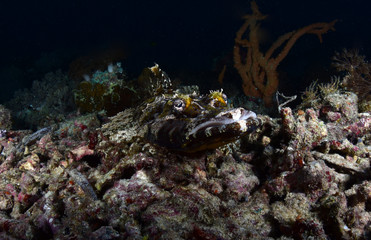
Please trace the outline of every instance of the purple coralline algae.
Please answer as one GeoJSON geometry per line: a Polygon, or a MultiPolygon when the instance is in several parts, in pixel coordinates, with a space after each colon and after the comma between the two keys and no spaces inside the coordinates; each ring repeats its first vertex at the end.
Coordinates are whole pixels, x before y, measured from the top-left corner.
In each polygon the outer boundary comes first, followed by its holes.
{"type": "Polygon", "coordinates": [[[8,129],[0,138],[0,239],[206,239],[369,239],[371,235],[371,181],[370,177],[371,141],[371,115],[367,112],[359,113],[357,107],[358,99],[354,93],[335,91],[324,94],[311,106],[300,109],[282,108],[278,119],[240,109],[232,111],[226,104],[226,97],[220,90],[200,97],[197,93],[170,91],[148,99],[134,108],[128,108],[101,123],[100,116],[94,113],[73,117],[35,132],[8,129]]]}

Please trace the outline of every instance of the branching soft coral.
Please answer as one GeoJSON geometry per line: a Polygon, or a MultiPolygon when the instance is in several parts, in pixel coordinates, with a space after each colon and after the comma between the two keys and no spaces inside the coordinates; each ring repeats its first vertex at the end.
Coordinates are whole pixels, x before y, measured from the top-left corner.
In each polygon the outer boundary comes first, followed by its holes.
{"type": "Polygon", "coordinates": [[[245,21],[236,34],[234,50],[234,65],[243,81],[242,87],[245,95],[262,99],[267,107],[272,105],[272,98],[277,90],[279,82],[277,68],[279,64],[287,55],[293,46],[299,38],[306,34],[316,34],[321,42],[322,42],[322,35],[334,29],[335,20],[331,22],[321,22],[312,24],[291,32],[284,34],[277,39],[265,53],[261,52],[259,34],[260,22],[266,18],[259,10],[255,1],[251,1],[251,5],[252,13],[244,16],[245,21]]]}

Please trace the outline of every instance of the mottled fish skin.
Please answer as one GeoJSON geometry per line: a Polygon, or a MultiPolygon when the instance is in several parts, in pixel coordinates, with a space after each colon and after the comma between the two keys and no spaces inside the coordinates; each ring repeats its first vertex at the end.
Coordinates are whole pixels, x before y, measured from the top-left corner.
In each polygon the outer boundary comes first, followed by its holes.
{"type": "Polygon", "coordinates": [[[192,153],[213,149],[234,141],[241,137],[254,131],[259,127],[260,122],[255,113],[243,108],[236,108],[230,109],[227,105],[227,99],[225,95],[222,91],[214,91],[207,95],[201,96],[194,94],[165,94],[158,96],[147,104],[141,118],[148,126],[148,140],[158,145],[177,152],[192,153]]]}

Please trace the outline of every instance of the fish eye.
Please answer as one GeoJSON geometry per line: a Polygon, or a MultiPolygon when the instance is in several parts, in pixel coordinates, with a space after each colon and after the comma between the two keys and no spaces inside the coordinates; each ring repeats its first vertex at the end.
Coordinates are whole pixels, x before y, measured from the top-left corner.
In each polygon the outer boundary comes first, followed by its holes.
{"type": "Polygon", "coordinates": [[[185,102],[183,100],[179,99],[178,99],[174,101],[173,106],[176,111],[183,111],[185,107],[185,102]]]}

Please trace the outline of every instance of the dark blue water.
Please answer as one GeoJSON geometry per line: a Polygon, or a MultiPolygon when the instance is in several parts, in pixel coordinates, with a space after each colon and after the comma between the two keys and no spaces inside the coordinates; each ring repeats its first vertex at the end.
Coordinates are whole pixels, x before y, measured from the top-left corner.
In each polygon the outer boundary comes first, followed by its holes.
{"type": "MultiPolygon", "coordinates": [[[[63,1],[57,0],[53,1],[47,0],[15,1],[0,1],[0,74],[1,88],[0,103],[10,99],[16,89],[30,87],[33,80],[40,79],[45,73],[59,69],[69,71],[71,62],[80,57],[106,51],[121,52],[117,58],[121,61],[129,76],[136,77],[144,67],[152,66],[155,61],[173,78],[180,78],[184,83],[197,84],[205,87],[217,87],[216,78],[224,65],[228,65],[225,81],[239,86],[240,80],[233,67],[232,54],[235,34],[243,22],[241,18],[245,13],[250,13],[250,1],[245,0],[223,1],[174,1],[108,0],[104,1],[84,0],[63,1]]],[[[343,48],[358,48],[363,55],[371,56],[370,3],[365,0],[344,0],[282,1],[266,0],[257,2],[262,13],[270,16],[262,23],[262,49],[267,48],[280,35],[312,23],[339,19],[335,26],[336,31],[324,35],[322,44],[312,35],[303,36],[295,45],[288,56],[283,60],[278,69],[280,73],[280,88],[290,93],[303,89],[316,78],[326,82],[333,73],[330,63],[335,51],[339,51],[343,48]]]]}

